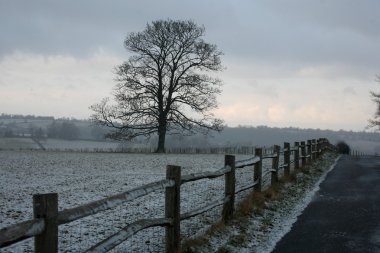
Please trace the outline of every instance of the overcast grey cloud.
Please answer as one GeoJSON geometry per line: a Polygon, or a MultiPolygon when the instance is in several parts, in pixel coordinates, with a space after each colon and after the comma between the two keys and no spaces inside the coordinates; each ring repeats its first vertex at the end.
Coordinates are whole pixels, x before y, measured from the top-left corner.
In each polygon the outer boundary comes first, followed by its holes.
{"type": "Polygon", "coordinates": [[[294,126],[362,130],[375,109],[368,95],[370,90],[378,89],[374,76],[380,73],[380,14],[380,1],[374,0],[357,1],[353,0],[287,0],[279,1],[271,0],[261,1],[239,0],[182,1],[166,0],[161,1],[145,0],[140,1],[124,0],[112,1],[88,0],[42,1],[0,0],[0,112],[38,114],[87,118],[90,113],[88,106],[109,95],[114,84],[112,68],[127,59],[130,54],[123,48],[123,40],[129,32],[141,31],[147,23],[159,19],[191,19],[206,27],[206,40],[216,44],[225,54],[222,60],[227,69],[219,74],[224,83],[224,92],[220,98],[220,108],[215,112],[230,125],[244,124],[251,125],[265,124],[273,126],[294,126]]]}

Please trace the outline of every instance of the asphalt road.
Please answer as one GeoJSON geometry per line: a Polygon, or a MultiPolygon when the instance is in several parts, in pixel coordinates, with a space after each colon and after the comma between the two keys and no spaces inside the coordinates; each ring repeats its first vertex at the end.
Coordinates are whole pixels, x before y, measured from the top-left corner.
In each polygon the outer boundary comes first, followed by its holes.
{"type": "Polygon", "coordinates": [[[348,156],[342,156],[335,167],[321,184],[320,189],[307,207],[299,217],[289,233],[284,236],[277,244],[273,252],[289,252],[293,253],[304,252],[308,253],[317,252],[380,252],[380,157],[366,157],[356,158],[348,156]]]}

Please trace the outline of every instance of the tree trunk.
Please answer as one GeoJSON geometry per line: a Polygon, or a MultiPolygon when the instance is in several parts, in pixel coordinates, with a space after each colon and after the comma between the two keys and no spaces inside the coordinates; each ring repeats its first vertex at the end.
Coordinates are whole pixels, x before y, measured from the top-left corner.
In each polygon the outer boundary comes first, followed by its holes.
{"type": "Polygon", "coordinates": [[[160,125],[158,131],[158,145],[156,151],[156,153],[165,153],[165,145],[166,129],[166,125],[165,123],[163,124],[160,123],[160,125]]]}

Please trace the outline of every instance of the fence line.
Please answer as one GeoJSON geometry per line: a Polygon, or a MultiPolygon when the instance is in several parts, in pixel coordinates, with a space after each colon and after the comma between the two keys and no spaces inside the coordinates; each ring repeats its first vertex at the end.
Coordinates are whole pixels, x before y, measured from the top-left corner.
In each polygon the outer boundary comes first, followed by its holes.
{"type": "MultiPolygon", "coordinates": [[[[240,154],[245,155],[254,154],[255,146],[245,146],[235,145],[237,146],[221,147],[216,147],[214,146],[198,148],[200,147],[170,147],[165,150],[167,154],[223,154],[227,153],[234,154],[240,154]]],[[[134,153],[138,154],[143,153],[153,153],[156,151],[156,147],[122,147],[100,148],[47,148],[45,147],[44,151],[61,152],[69,152],[92,153],[134,153]]],[[[8,150],[37,150],[32,148],[12,148],[8,150]]]]}
{"type": "Polygon", "coordinates": [[[42,253],[51,253],[58,252],[58,226],[110,209],[158,190],[165,189],[165,217],[160,218],[144,219],[136,221],[95,245],[84,252],[106,252],[112,249],[136,233],[144,229],[158,226],[165,227],[166,247],[166,253],[178,252],[180,248],[180,225],[181,221],[201,214],[223,204],[221,218],[225,223],[233,218],[236,194],[253,188],[257,192],[261,192],[263,188],[263,159],[272,159],[272,168],[268,171],[271,175],[271,186],[279,181],[279,169],[284,169],[284,176],[288,176],[290,172],[290,165],[294,163],[294,169],[300,169],[299,162],[301,161],[303,166],[318,158],[323,150],[333,147],[326,139],[322,138],[317,140],[313,139],[306,142],[295,142],[292,148],[289,143],[285,142],[283,148],[276,144],[271,153],[264,152],[263,148],[255,148],[255,157],[235,162],[235,155],[225,155],[225,166],[218,170],[202,172],[181,176],[181,166],[167,165],[166,179],[141,186],[129,191],[73,208],[58,212],[58,193],[38,194],[33,196],[33,207],[34,219],[9,226],[0,230],[0,249],[31,237],[35,237],[35,252],[42,253]],[[181,185],[186,183],[203,179],[213,179],[221,176],[225,177],[225,190],[223,199],[214,200],[196,209],[181,214],[180,203],[181,185]],[[253,182],[236,189],[235,170],[253,165],[253,182]],[[279,164],[281,154],[284,160],[283,164],[279,164]],[[295,155],[291,161],[291,153],[295,155]]]}
{"type": "Polygon", "coordinates": [[[372,154],[367,153],[359,150],[350,150],[349,155],[356,157],[365,156],[379,156],[379,154],[378,153],[372,154]]]}

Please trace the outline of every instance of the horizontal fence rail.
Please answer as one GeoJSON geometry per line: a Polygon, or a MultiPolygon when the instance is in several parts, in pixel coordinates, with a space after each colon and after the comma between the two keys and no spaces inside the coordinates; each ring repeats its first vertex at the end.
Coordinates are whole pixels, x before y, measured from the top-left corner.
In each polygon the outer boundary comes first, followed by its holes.
{"type": "Polygon", "coordinates": [[[158,226],[167,226],[172,225],[172,220],[167,218],[159,218],[157,219],[145,219],[139,220],[129,225],[110,237],[100,242],[85,252],[87,253],[91,253],[106,252],[111,250],[133,235],[142,230],[148,228],[158,226]]]}
{"type": "Polygon", "coordinates": [[[295,142],[293,148],[286,141],[283,147],[276,145],[268,152],[261,148],[255,148],[253,157],[235,162],[235,156],[225,154],[225,165],[220,169],[213,171],[206,171],[181,176],[181,167],[168,165],[166,179],[144,185],[116,195],[76,207],[58,212],[58,197],[56,193],[33,195],[34,219],[18,223],[7,227],[0,230],[0,248],[6,247],[20,241],[33,237],[35,238],[35,251],[39,253],[51,253],[58,252],[58,226],[69,223],[100,212],[111,209],[159,190],[165,190],[165,217],[138,220],[126,226],[116,233],[94,245],[85,252],[107,252],[140,231],[152,227],[166,227],[166,253],[172,253],[180,251],[180,222],[199,215],[219,206],[223,206],[221,218],[225,223],[233,218],[235,199],[235,195],[253,188],[255,192],[261,192],[264,186],[263,178],[270,174],[270,184],[273,185],[279,181],[279,171],[283,169],[283,176],[289,176],[291,164],[295,170],[319,157],[325,149],[336,149],[325,139],[298,142],[295,142]],[[211,201],[200,207],[181,214],[180,199],[181,185],[190,182],[206,179],[213,179],[224,176],[225,190],[223,198],[211,201]],[[236,188],[236,170],[246,167],[253,167],[252,182],[236,188]],[[272,159],[271,168],[263,168],[263,159],[272,159]],[[280,157],[283,162],[280,164],[280,157]]]}
{"type": "Polygon", "coordinates": [[[245,160],[237,161],[235,164],[235,168],[243,168],[249,166],[255,165],[256,164],[262,160],[262,158],[258,156],[256,156],[245,160]]]}
{"type": "Polygon", "coordinates": [[[96,201],[74,208],[61,211],[58,215],[58,224],[65,224],[106,210],[111,209],[124,203],[144,196],[152,192],[169,187],[174,185],[174,181],[170,180],[162,180],[160,181],[151,183],[131,190],[123,193],[119,194],[100,200],[96,201]]]}
{"type": "Polygon", "coordinates": [[[207,179],[205,178],[211,179],[216,178],[222,176],[231,171],[231,167],[227,166],[225,166],[225,167],[219,170],[215,171],[200,172],[200,173],[185,175],[186,176],[182,176],[181,181],[182,184],[185,183],[202,179],[207,179]]]}
{"type": "Polygon", "coordinates": [[[181,214],[181,220],[185,220],[196,216],[206,212],[218,206],[222,205],[226,203],[230,200],[230,197],[228,196],[222,199],[211,202],[207,205],[203,207],[198,208],[183,214],[181,214]]]}
{"type": "Polygon", "coordinates": [[[34,219],[32,220],[24,221],[0,230],[0,246],[3,247],[8,246],[20,241],[33,237],[42,233],[45,229],[45,220],[43,219],[34,219]]]}

